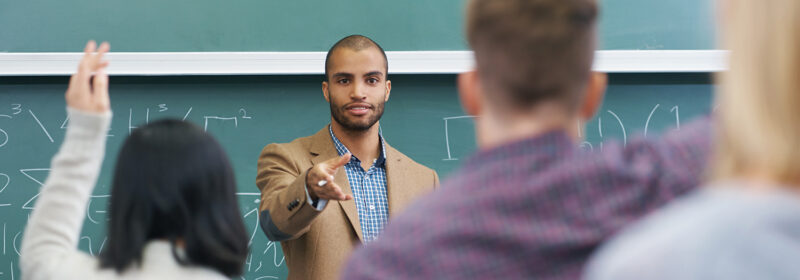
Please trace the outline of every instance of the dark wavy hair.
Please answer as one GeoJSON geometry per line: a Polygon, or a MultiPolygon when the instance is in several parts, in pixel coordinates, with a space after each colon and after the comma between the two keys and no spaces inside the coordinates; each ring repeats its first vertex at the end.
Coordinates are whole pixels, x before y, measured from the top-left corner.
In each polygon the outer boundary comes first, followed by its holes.
{"type": "Polygon", "coordinates": [[[241,275],[248,252],[248,237],[244,223],[239,211],[234,174],[227,156],[216,140],[200,128],[187,122],[168,119],[154,122],[133,131],[125,141],[118,156],[112,186],[109,209],[108,241],[100,256],[100,266],[122,272],[133,264],[140,265],[145,244],[153,240],[165,240],[172,244],[173,257],[182,265],[207,267],[216,270],[229,277],[241,275]],[[178,253],[178,247],[183,247],[183,253],[178,253]]]}

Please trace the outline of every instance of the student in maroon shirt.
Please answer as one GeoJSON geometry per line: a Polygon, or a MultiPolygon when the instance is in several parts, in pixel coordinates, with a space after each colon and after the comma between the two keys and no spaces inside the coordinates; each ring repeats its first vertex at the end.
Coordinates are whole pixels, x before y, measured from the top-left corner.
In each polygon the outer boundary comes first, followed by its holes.
{"type": "Polygon", "coordinates": [[[467,16],[467,37],[475,54],[476,70],[460,75],[458,84],[463,107],[467,113],[479,116],[475,121],[479,151],[445,182],[439,190],[408,207],[407,211],[393,219],[378,240],[356,251],[346,267],[343,279],[579,279],[585,261],[598,245],[624,226],[697,186],[705,165],[711,133],[708,121],[702,120],[682,129],[680,133],[655,140],[638,139],[627,144],[606,144],[600,154],[586,154],[579,151],[577,121],[589,119],[599,106],[605,86],[605,76],[591,73],[596,36],[597,2],[592,0],[471,0],[467,16]]]}

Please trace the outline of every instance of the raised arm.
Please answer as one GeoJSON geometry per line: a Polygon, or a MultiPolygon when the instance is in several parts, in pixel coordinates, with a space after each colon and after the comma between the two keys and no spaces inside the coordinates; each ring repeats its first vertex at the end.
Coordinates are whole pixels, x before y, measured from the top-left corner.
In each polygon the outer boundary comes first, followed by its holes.
{"type": "Polygon", "coordinates": [[[71,77],[70,84],[66,94],[67,109],[70,120],[62,146],[52,160],[50,173],[43,187],[26,227],[23,240],[20,261],[22,273],[26,279],[59,279],[59,267],[78,253],[77,246],[85,215],[85,209],[97,179],[104,155],[107,130],[110,124],[111,116],[108,93],[108,75],[104,72],[108,63],[102,57],[110,48],[106,42],[96,50],[95,42],[89,42],[76,74],[71,77]]]}

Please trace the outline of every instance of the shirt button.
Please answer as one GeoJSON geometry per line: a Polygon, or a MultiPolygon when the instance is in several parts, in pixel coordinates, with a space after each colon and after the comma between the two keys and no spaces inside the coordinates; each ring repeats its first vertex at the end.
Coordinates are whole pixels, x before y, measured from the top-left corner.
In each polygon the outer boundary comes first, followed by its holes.
{"type": "Polygon", "coordinates": [[[375,209],[375,205],[374,204],[370,204],[369,207],[370,210],[374,210],[375,209]]]}

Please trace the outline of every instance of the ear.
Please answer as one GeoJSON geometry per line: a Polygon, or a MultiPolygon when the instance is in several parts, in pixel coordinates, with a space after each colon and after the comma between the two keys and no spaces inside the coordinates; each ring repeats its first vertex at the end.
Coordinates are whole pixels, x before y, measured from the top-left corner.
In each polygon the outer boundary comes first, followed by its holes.
{"type": "Polygon", "coordinates": [[[329,89],[328,86],[329,86],[328,82],[324,81],[322,83],[322,89],[323,95],[326,101],[330,103],[329,89]]]}
{"type": "Polygon", "coordinates": [[[608,78],[606,73],[594,72],[591,75],[587,85],[583,103],[580,109],[580,118],[585,121],[591,119],[596,113],[601,106],[607,86],[608,78]]]}
{"type": "Polygon", "coordinates": [[[388,102],[391,90],[391,82],[392,81],[388,80],[386,82],[386,89],[385,98],[384,102],[388,102]]]}
{"type": "Polygon", "coordinates": [[[462,107],[467,114],[476,116],[481,114],[482,100],[482,92],[481,83],[476,69],[471,71],[462,73],[458,75],[458,81],[457,81],[460,100],[462,107]]]}

